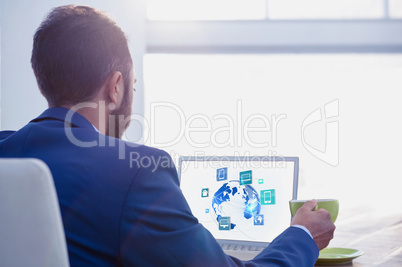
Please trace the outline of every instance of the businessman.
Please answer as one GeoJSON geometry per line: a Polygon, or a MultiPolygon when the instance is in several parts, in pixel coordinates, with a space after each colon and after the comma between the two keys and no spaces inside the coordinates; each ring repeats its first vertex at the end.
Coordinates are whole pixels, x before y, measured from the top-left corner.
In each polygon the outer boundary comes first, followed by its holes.
{"type": "Polygon", "coordinates": [[[243,262],[225,254],[211,234],[193,216],[179,186],[178,176],[171,158],[166,152],[146,146],[133,144],[120,139],[127,126],[134,95],[133,87],[135,80],[132,61],[125,35],[116,23],[104,13],[90,7],[69,5],[54,8],[40,25],[34,36],[31,64],[41,93],[48,100],[49,108],[18,131],[0,131],[0,157],[30,157],[42,159],[49,167],[54,178],[66,236],[71,266],[313,266],[318,256],[318,250],[327,246],[332,237],[335,228],[326,210],[313,211],[316,205],[316,200],[309,201],[299,210],[289,227],[252,261],[243,262]]]}

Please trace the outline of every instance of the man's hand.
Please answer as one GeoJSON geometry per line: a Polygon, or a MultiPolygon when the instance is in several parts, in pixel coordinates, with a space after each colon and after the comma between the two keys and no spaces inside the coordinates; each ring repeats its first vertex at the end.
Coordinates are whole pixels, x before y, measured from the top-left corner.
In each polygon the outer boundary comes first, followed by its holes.
{"type": "Polygon", "coordinates": [[[335,229],[335,225],[332,223],[330,214],[327,210],[323,209],[314,210],[317,204],[317,200],[310,200],[305,203],[297,212],[292,220],[291,225],[301,225],[306,227],[310,232],[315,242],[320,250],[328,246],[329,243],[333,236],[335,229]]]}

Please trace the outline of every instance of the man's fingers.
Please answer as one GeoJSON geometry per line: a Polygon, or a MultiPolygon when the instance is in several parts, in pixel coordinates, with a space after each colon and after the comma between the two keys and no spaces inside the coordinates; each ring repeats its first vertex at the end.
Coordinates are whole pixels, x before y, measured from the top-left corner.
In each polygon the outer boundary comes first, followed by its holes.
{"type": "Polygon", "coordinates": [[[321,208],[316,210],[317,200],[313,199],[314,200],[307,201],[298,211],[295,215],[292,221],[291,225],[302,225],[306,227],[310,232],[315,242],[320,250],[328,246],[331,239],[333,239],[334,234],[335,226],[331,220],[331,214],[326,210],[321,208]]]}
{"type": "Polygon", "coordinates": [[[313,199],[314,200],[310,200],[305,203],[300,209],[305,209],[310,211],[314,210],[317,204],[317,200],[313,199]]]}
{"type": "Polygon", "coordinates": [[[327,219],[331,219],[331,215],[330,212],[325,209],[321,208],[320,208],[316,211],[322,214],[321,216],[322,216],[327,219]]]}

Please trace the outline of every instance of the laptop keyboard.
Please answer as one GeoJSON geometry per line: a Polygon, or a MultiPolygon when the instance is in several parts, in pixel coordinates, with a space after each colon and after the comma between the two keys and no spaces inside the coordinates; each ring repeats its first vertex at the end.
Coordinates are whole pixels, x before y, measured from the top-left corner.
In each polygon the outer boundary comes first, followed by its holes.
{"type": "Polygon", "coordinates": [[[261,251],[266,247],[262,246],[256,246],[238,245],[226,244],[222,244],[221,246],[224,251],[248,251],[250,252],[261,251]]]}

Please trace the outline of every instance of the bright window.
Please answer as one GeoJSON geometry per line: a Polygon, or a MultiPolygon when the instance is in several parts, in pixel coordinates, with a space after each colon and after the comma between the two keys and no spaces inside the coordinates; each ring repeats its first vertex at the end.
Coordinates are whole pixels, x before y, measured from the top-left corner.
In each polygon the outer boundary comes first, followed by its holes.
{"type": "Polygon", "coordinates": [[[299,198],[322,197],[338,197],[342,202],[342,207],[346,208],[357,204],[354,198],[358,195],[360,199],[369,199],[374,196],[380,202],[371,202],[373,210],[380,209],[384,212],[395,212],[391,208],[386,210],[380,203],[393,203],[400,190],[394,182],[400,170],[399,154],[402,149],[402,128],[398,126],[402,112],[399,95],[402,71],[402,54],[275,54],[253,55],[181,55],[147,54],[145,58],[145,79],[146,93],[145,97],[146,117],[153,133],[148,136],[147,144],[163,148],[177,159],[177,155],[237,155],[269,155],[300,156],[301,162],[299,198]],[[339,163],[335,168],[321,160],[308,151],[307,147],[312,147],[318,151],[326,151],[327,122],[339,122],[338,147],[339,163]],[[302,141],[302,126],[307,117],[318,109],[324,110],[327,103],[338,103],[339,111],[334,117],[326,119],[313,123],[304,129],[305,140],[302,141]],[[245,125],[263,130],[244,133],[245,125]],[[230,133],[229,127],[234,126],[234,131],[230,133]]]}
{"type": "Polygon", "coordinates": [[[262,20],[266,19],[270,20],[312,19],[379,19],[386,18],[388,12],[391,18],[400,18],[402,13],[402,7],[401,0],[250,0],[155,0],[147,0],[147,15],[150,20],[262,20]]]}
{"type": "Polygon", "coordinates": [[[204,1],[196,0],[147,0],[147,8],[148,18],[152,20],[251,20],[264,19],[266,12],[266,4],[265,0],[202,0],[204,1]]]}
{"type": "Polygon", "coordinates": [[[375,19],[383,17],[383,0],[304,0],[268,0],[268,18],[273,19],[360,19],[375,18],[375,19]]]}
{"type": "Polygon", "coordinates": [[[389,14],[391,18],[402,18],[402,0],[388,0],[389,2],[389,14]]]}

